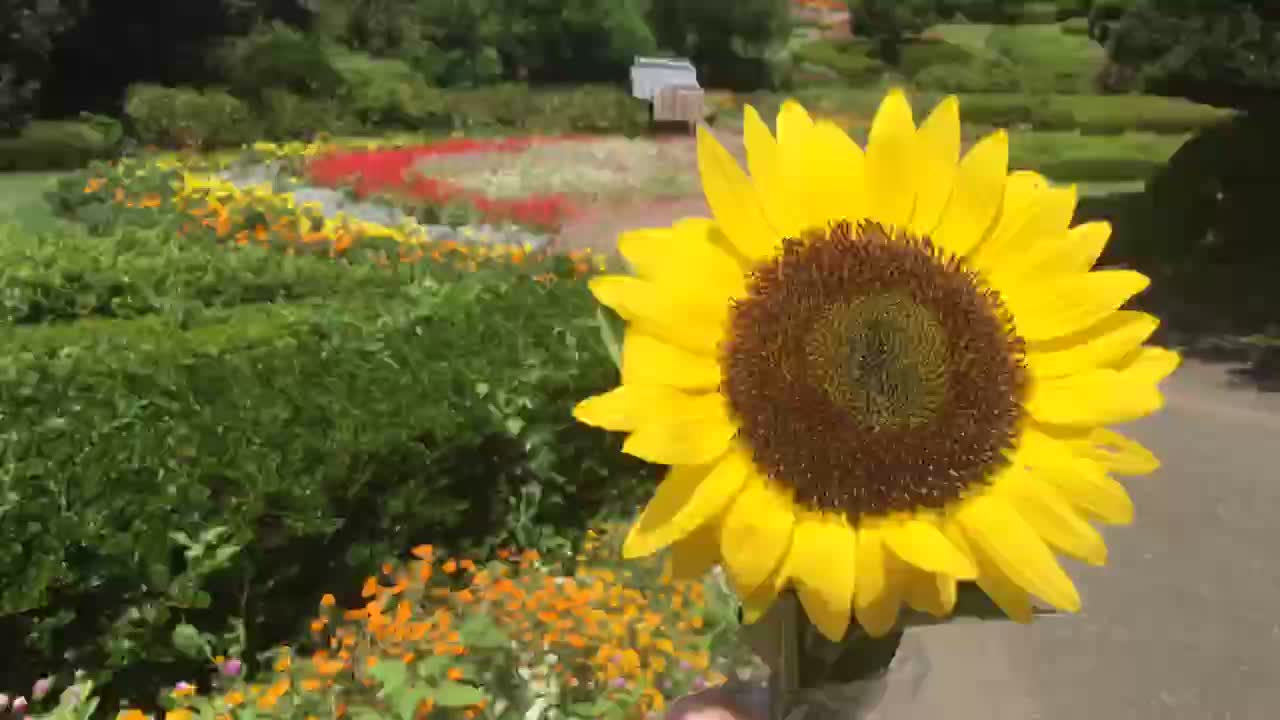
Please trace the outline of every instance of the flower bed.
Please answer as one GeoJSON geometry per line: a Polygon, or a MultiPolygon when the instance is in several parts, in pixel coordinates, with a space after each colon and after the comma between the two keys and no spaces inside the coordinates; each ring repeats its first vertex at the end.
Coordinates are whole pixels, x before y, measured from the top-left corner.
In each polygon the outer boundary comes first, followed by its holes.
{"type": "Polygon", "coordinates": [[[687,142],[614,138],[532,137],[485,140],[458,138],[414,148],[333,153],[310,162],[307,173],[312,182],[331,187],[349,186],[357,196],[386,195],[431,209],[439,216],[460,207],[490,222],[510,222],[553,231],[587,204],[642,196],[661,197],[697,194],[699,190],[694,180],[692,154],[687,142]]]}
{"type": "MultiPolygon", "coordinates": [[[[612,717],[634,720],[659,716],[669,700],[724,681],[729,674],[760,673],[764,670],[738,641],[729,597],[713,577],[674,577],[653,559],[615,568],[619,531],[609,528],[588,538],[572,573],[544,563],[536,551],[499,551],[495,561],[482,565],[471,560],[439,557],[431,544],[414,547],[409,563],[383,565],[379,574],[364,581],[361,606],[341,610],[334,595],[325,595],[311,624],[312,649],[280,647],[251,669],[239,658],[219,655],[218,640],[192,629],[176,634],[181,651],[210,660],[212,677],[202,694],[195,683],[182,682],[164,698],[166,720],[190,720],[195,717],[356,718],[506,717],[540,711],[539,716],[612,717]]],[[[120,713],[116,720],[147,720],[148,714],[134,708],[120,713]]]]}
{"type": "Polygon", "coordinates": [[[413,171],[418,163],[429,158],[445,156],[467,156],[473,158],[480,154],[512,154],[522,152],[538,144],[569,142],[572,138],[516,138],[492,140],[457,138],[414,148],[331,153],[308,164],[307,175],[312,182],[329,187],[349,186],[357,196],[387,195],[403,201],[443,210],[459,207],[470,210],[488,222],[509,222],[545,229],[553,229],[577,211],[565,196],[554,194],[533,194],[516,198],[492,198],[442,178],[424,176],[413,171]]]}
{"type": "MultiPolygon", "coordinates": [[[[422,227],[407,217],[399,224],[389,225],[340,214],[326,216],[318,204],[298,202],[291,192],[276,192],[269,183],[242,187],[220,177],[214,170],[227,165],[202,159],[173,157],[155,160],[128,160],[100,166],[62,181],[53,201],[60,213],[86,223],[92,230],[105,231],[123,224],[147,226],[173,220],[173,231],[196,242],[211,242],[242,246],[251,244],[279,249],[288,254],[318,254],[345,259],[368,251],[380,262],[415,263],[425,260],[473,271],[479,264],[492,261],[523,263],[532,255],[541,260],[545,254],[523,245],[465,243],[454,240],[434,241],[422,227]]],[[[315,145],[295,148],[255,147],[255,159],[310,158],[329,148],[315,145]]],[[[593,262],[584,252],[568,259],[575,272],[591,272],[593,262]]]]}

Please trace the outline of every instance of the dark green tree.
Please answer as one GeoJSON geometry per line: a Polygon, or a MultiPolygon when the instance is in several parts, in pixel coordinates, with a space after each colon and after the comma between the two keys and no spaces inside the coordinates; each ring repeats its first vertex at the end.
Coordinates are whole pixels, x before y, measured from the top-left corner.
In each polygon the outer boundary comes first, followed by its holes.
{"type": "Polygon", "coordinates": [[[1267,0],[1143,0],[1117,16],[1114,6],[1097,5],[1092,16],[1092,35],[1106,47],[1110,64],[1104,79],[1116,91],[1133,90],[1183,97],[1210,104],[1274,110],[1280,103],[1280,3],[1267,0]]]}
{"type": "Polygon", "coordinates": [[[773,59],[785,44],[790,32],[789,0],[651,0],[649,20],[659,45],[664,50],[689,58],[698,69],[701,85],[743,90],[752,90],[770,86],[777,81],[773,59]]]}
{"type": "Polygon", "coordinates": [[[877,54],[881,61],[896,66],[901,62],[901,45],[908,38],[918,34],[937,20],[937,4],[932,0],[849,0],[850,21],[855,35],[873,39],[877,44],[877,54]]]}
{"type": "Polygon", "coordinates": [[[51,55],[59,36],[75,25],[85,11],[85,0],[0,0],[0,104],[0,136],[16,132],[26,124],[35,111],[41,85],[48,73],[51,55]]]}

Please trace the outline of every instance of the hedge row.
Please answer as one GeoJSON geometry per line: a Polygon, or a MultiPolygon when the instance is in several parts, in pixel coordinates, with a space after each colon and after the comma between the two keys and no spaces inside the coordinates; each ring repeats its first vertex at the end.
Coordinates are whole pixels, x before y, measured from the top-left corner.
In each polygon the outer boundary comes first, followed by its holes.
{"type": "MultiPolygon", "coordinates": [[[[1087,135],[1102,135],[1138,131],[1173,134],[1193,132],[1234,117],[1235,112],[1179,99],[1153,96],[1083,95],[1041,95],[1018,93],[961,93],[959,97],[963,123],[1007,127],[1025,125],[1038,130],[1076,130],[1087,135]]],[[[814,89],[797,91],[795,95],[813,109],[830,114],[851,113],[870,118],[883,97],[882,90],[848,90],[814,89]]],[[[912,104],[918,116],[927,112],[947,93],[934,91],[911,92],[912,104]]],[[[767,106],[779,105],[783,96],[761,94],[743,97],[748,102],[762,102],[767,106]]]]}
{"type": "Polygon", "coordinates": [[[0,226],[0,324],[34,324],[94,317],[132,318],[155,314],[188,314],[210,308],[393,291],[399,283],[395,275],[370,263],[356,264],[290,256],[272,249],[254,246],[216,245],[180,237],[165,228],[126,229],[109,238],[94,237],[83,231],[32,234],[11,226],[0,226]]]}
{"type": "Polygon", "coordinates": [[[484,551],[501,542],[550,550],[573,540],[595,517],[631,511],[649,489],[647,471],[618,452],[614,439],[575,424],[569,412],[576,401],[617,381],[593,322],[593,303],[582,281],[542,282],[494,269],[445,285],[426,282],[392,292],[209,309],[192,319],[167,314],[0,327],[0,434],[5,438],[0,477],[0,636],[27,641],[0,666],[0,681],[58,665],[58,655],[71,650],[83,666],[123,672],[152,688],[158,678],[191,678],[196,671],[173,656],[167,635],[181,618],[214,631],[243,616],[255,650],[289,639],[298,631],[296,609],[325,593],[352,587],[382,559],[421,541],[484,551]],[[198,556],[182,553],[183,538],[200,539],[221,528],[224,538],[198,556]]]}

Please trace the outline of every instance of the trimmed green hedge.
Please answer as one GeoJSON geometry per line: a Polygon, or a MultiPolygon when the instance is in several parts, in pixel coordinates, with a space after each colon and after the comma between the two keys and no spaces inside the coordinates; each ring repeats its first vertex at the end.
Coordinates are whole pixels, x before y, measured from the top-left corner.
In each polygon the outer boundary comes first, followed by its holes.
{"type": "MultiPolygon", "coordinates": [[[[1002,126],[1028,125],[1038,130],[1070,130],[1089,135],[1115,134],[1119,132],[1143,132],[1177,134],[1194,132],[1234,117],[1235,111],[1193,103],[1182,99],[1151,96],[1088,95],[1084,94],[1064,95],[983,92],[979,93],[960,93],[961,117],[965,124],[1002,126]]],[[[879,89],[833,91],[829,89],[798,90],[795,95],[813,109],[829,113],[855,113],[870,117],[884,96],[879,89]]],[[[934,107],[946,93],[939,91],[920,91],[911,93],[911,102],[918,116],[934,107]]],[[[768,95],[743,96],[747,101],[759,102],[768,95]]]]}
{"type": "Polygon", "coordinates": [[[829,70],[834,73],[843,81],[854,85],[871,83],[879,79],[887,69],[884,64],[868,55],[869,46],[865,41],[855,40],[836,41],[832,40],[817,40],[798,46],[792,51],[795,60],[829,70]]]}
{"type": "Polygon", "coordinates": [[[1028,133],[1012,133],[1010,137],[1010,167],[1035,170],[1059,182],[1098,182],[1144,180],[1158,172],[1185,141],[1187,137],[1133,133],[1113,138],[1097,138],[1069,132],[1032,132],[1028,133]]]}
{"type": "Polygon", "coordinates": [[[5,438],[0,480],[0,636],[28,640],[7,655],[24,661],[0,665],[5,687],[17,687],[73,651],[78,665],[117,673],[108,701],[203,671],[172,652],[170,633],[181,620],[215,632],[243,617],[252,652],[298,637],[300,613],[326,591],[355,603],[361,578],[381,560],[421,541],[485,552],[501,542],[554,551],[572,542],[597,517],[631,512],[652,488],[648,470],[618,453],[618,438],[580,426],[571,417],[572,404],[617,382],[593,321],[594,304],[582,281],[543,282],[495,269],[443,285],[428,281],[385,292],[211,309],[188,319],[173,313],[0,327],[0,432],[5,438]]]}
{"type": "Polygon", "coordinates": [[[400,284],[395,275],[370,263],[359,265],[287,255],[274,249],[255,246],[216,245],[180,237],[165,229],[126,229],[110,238],[94,237],[81,230],[30,234],[8,226],[0,226],[0,324],[33,324],[93,317],[131,318],[160,313],[189,316],[209,308],[392,291],[400,284]]]}
{"type": "Polygon", "coordinates": [[[0,139],[0,172],[22,172],[75,169],[83,167],[93,160],[108,157],[116,151],[122,132],[118,122],[99,116],[88,116],[80,120],[50,121],[37,121],[30,124],[16,137],[0,139]]]}

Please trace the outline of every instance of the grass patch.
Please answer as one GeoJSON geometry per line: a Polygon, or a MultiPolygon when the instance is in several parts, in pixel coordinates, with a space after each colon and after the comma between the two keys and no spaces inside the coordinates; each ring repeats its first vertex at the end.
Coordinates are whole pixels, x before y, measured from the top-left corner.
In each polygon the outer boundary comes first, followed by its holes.
{"type": "Polygon", "coordinates": [[[61,222],[53,214],[43,198],[44,192],[50,189],[55,181],[65,174],[56,172],[25,172],[21,173],[0,173],[0,225],[7,224],[17,225],[25,230],[37,231],[47,229],[61,222]]]}
{"type": "Polygon", "coordinates": [[[1105,50],[1086,36],[1064,32],[1060,24],[1039,25],[1001,26],[993,29],[987,39],[987,47],[994,53],[1008,60],[1022,71],[1024,82],[1030,88],[1056,92],[1081,91],[1091,89],[1105,62],[1105,50]]]}
{"type": "Polygon", "coordinates": [[[926,35],[957,45],[963,46],[979,53],[988,52],[987,43],[988,38],[997,25],[978,23],[944,23],[932,27],[927,30],[926,35]]]}

